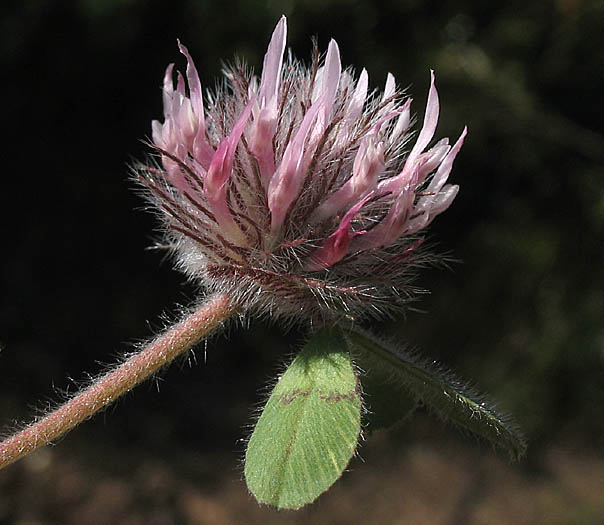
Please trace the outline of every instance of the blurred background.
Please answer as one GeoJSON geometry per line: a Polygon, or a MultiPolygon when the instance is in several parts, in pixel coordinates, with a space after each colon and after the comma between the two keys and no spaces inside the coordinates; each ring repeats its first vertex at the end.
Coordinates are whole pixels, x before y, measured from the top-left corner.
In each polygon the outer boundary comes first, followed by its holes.
{"type": "Polygon", "coordinates": [[[189,46],[205,87],[214,87],[223,61],[240,55],[259,72],[270,33],[282,12],[289,17],[288,43],[299,58],[310,58],[313,34],[323,51],[332,36],[339,42],[343,63],[368,70],[372,87],[382,89],[388,70],[415,96],[414,110],[422,118],[431,67],[436,70],[442,108],[437,137],[457,137],[465,123],[471,131],[451,177],[462,189],[453,206],[432,225],[432,238],[459,260],[449,271],[426,271],[418,284],[433,292],[414,305],[405,322],[385,322],[374,329],[415,345],[472,381],[514,415],[530,441],[527,457],[518,464],[420,411],[401,429],[369,435],[341,481],[314,505],[296,513],[259,508],[244,488],[241,463],[253,413],[265,395],[266,385],[303,340],[303,334],[254,320],[248,330],[233,330],[175,365],[60,441],[0,473],[0,524],[358,523],[463,524],[513,523],[600,524],[604,519],[604,163],[604,1],[583,0],[484,2],[305,0],[301,1],[3,0],[0,10],[0,56],[2,73],[3,173],[0,194],[0,420],[5,431],[92,374],[162,326],[160,316],[192,301],[196,292],[158,251],[148,251],[156,224],[128,179],[128,164],[147,155],[141,139],[150,136],[150,121],[162,115],[160,86],[165,67],[172,60],[185,70],[175,39],[189,46]]]}

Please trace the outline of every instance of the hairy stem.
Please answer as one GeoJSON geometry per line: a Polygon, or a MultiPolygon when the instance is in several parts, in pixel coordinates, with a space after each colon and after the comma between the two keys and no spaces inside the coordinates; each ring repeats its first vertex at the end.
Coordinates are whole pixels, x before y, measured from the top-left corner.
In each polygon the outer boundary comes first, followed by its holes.
{"type": "Polygon", "coordinates": [[[66,433],[110,404],[207,336],[224,321],[235,313],[236,308],[227,295],[220,294],[211,297],[182,321],[167,330],[148,345],[112,370],[102,376],[56,409],[0,443],[0,469],[5,467],[66,433]]]}

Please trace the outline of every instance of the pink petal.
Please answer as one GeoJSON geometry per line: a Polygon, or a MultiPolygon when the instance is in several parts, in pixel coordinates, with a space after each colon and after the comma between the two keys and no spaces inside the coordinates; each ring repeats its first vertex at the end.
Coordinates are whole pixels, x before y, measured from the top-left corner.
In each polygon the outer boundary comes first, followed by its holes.
{"type": "Polygon", "coordinates": [[[205,130],[204,112],[201,82],[193,61],[186,47],[178,41],[179,50],[187,58],[187,67],[186,71],[192,109],[200,122],[200,127],[205,130]]]}
{"type": "Polygon", "coordinates": [[[254,100],[250,100],[234,126],[229,136],[222,140],[212,159],[206,176],[204,180],[204,193],[218,222],[222,227],[230,229],[231,233],[236,232],[237,228],[234,222],[226,201],[226,196],[227,184],[232,172],[233,162],[237,147],[249,118],[254,100]]]}
{"type": "Polygon", "coordinates": [[[152,140],[155,145],[165,150],[164,143],[162,134],[163,128],[163,124],[156,120],[152,120],[152,140]]]}
{"type": "Polygon", "coordinates": [[[186,47],[178,41],[179,50],[187,58],[187,67],[186,72],[189,89],[191,109],[197,119],[195,136],[194,136],[190,145],[191,153],[197,162],[206,170],[208,170],[214,151],[207,141],[205,134],[206,130],[205,123],[205,117],[203,103],[203,96],[201,82],[193,61],[186,47]]]}
{"type": "Polygon", "coordinates": [[[332,39],[329,44],[325,62],[322,83],[323,106],[323,111],[321,123],[321,132],[325,129],[329,120],[336,95],[341,74],[341,65],[339,49],[336,41],[332,39]]]}
{"type": "Polygon", "coordinates": [[[304,152],[304,145],[312,124],[323,106],[323,99],[319,98],[308,110],[294,138],[288,145],[285,151],[280,165],[270,182],[267,194],[269,208],[271,212],[271,232],[274,236],[281,227],[292,202],[298,197],[304,179],[306,166],[310,161],[310,154],[305,157],[304,152]]]}
{"type": "Polygon", "coordinates": [[[413,173],[418,157],[422,153],[434,136],[438,120],[439,112],[439,104],[438,93],[436,89],[435,82],[434,72],[431,70],[431,83],[426,108],[423,125],[416,142],[408,156],[402,171],[400,174],[384,181],[380,184],[379,189],[383,192],[393,192],[397,193],[411,184],[412,180],[411,174],[413,173]]]}
{"type": "Polygon", "coordinates": [[[315,271],[325,269],[341,260],[347,254],[351,239],[364,233],[364,231],[358,232],[350,232],[350,225],[355,216],[362,207],[373,195],[369,194],[363,199],[354,205],[344,216],[335,232],[328,237],[324,244],[313,253],[304,268],[306,271],[315,271]]]}
{"type": "Polygon", "coordinates": [[[441,192],[431,198],[429,205],[415,208],[413,212],[416,216],[407,223],[404,234],[409,235],[414,233],[428,226],[434,219],[438,215],[446,210],[454,200],[459,190],[459,186],[455,185],[446,185],[441,192]]]}
{"type": "Polygon", "coordinates": [[[452,169],[453,163],[465,140],[467,133],[467,127],[464,127],[463,131],[458,139],[446,156],[442,162],[433,178],[428,186],[427,191],[437,193],[446,181],[452,169]]]}
{"type": "Polygon", "coordinates": [[[382,233],[382,237],[376,246],[385,246],[394,242],[397,238],[401,236],[405,229],[408,218],[411,212],[415,196],[413,190],[404,190],[399,196],[394,203],[389,213],[383,222],[384,228],[382,233]]]}
{"type": "Polygon", "coordinates": [[[275,163],[273,147],[273,140],[276,129],[278,115],[276,105],[272,105],[262,108],[258,113],[250,129],[248,139],[249,145],[249,149],[256,159],[258,163],[262,185],[266,188],[273,176],[275,171],[275,163]]]}
{"type": "Polygon", "coordinates": [[[402,135],[408,130],[410,123],[410,107],[412,99],[408,98],[400,109],[400,113],[395,126],[390,136],[391,142],[396,142],[399,138],[402,135]]]}
{"type": "Polygon", "coordinates": [[[367,96],[368,88],[368,74],[365,68],[363,69],[358,80],[346,111],[345,118],[350,122],[355,122],[360,116],[367,96]]]}
{"type": "Polygon", "coordinates": [[[264,57],[262,77],[260,87],[258,99],[261,107],[266,106],[269,101],[277,96],[280,82],[282,65],[287,33],[287,24],[286,17],[282,16],[274,30],[266,53],[264,57]]]}
{"type": "Polygon", "coordinates": [[[383,171],[385,166],[384,155],[384,147],[382,143],[377,142],[377,133],[363,139],[356,154],[353,166],[353,174],[343,185],[320,205],[311,216],[311,222],[319,222],[334,215],[354,201],[363,197],[375,188],[379,176],[383,171]]]}
{"type": "Polygon", "coordinates": [[[173,72],[174,64],[169,64],[166,69],[164,76],[163,83],[162,96],[163,100],[164,118],[166,119],[169,117],[172,106],[172,98],[174,90],[173,83],[173,72]]]}
{"type": "Polygon", "coordinates": [[[381,102],[382,106],[379,112],[380,115],[390,114],[395,107],[396,103],[392,96],[396,94],[396,84],[395,77],[389,72],[387,75],[384,91],[382,95],[381,102]],[[384,102],[389,101],[386,103],[384,102]]]}
{"type": "Polygon", "coordinates": [[[185,83],[184,78],[180,72],[178,72],[177,75],[177,83],[176,92],[182,96],[182,97],[186,97],[185,88],[185,83]]]}
{"type": "Polygon", "coordinates": [[[388,72],[385,86],[383,95],[381,101],[383,102],[390,98],[395,94],[396,86],[395,77],[389,72],[388,72]]]}
{"type": "Polygon", "coordinates": [[[454,161],[462,146],[467,134],[467,128],[465,127],[457,141],[447,154],[429,184],[426,190],[427,195],[420,197],[413,211],[413,215],[418,215],[410,221],[405,232],[407,234],[413,233],[429,225],[437,215],[441,213],[447,209],[453,201],[459,190],[458,185],[444,185],[451,171],[454,161]]]}
{"type": "Polygon", "coordinates": [[[412,210],[415,197],[413,189],[406,188],[401,191],[394,201],[386,217],[360,240],[358,248],[364,250],[375,248],[388,245],[395,241],[403,232],[406,226],[406,222],[412,210]]]}
{"type": "Polygon", "coordinates": [[[407,162],[414,161],[417,156],[425,149],[432,139],[434,135],[437,126],[439,114],[439,102],[438,93],[435,84],[435,76],[433,71],[431,69],[431,83],[425,113],[423,125],[416,142],[409,155],[407,162]]]}
{"type": "Polygon", "coordinates": [[[274,31],[264,58],[263,72],[258,97],[258,105],[254,112],[254,121],[248,133],[248,139],[250,150],[258,162],[262,184],[265,188],[274,174],[275,167],[274,162],[273,139],[276,131],[278,115],[278,93],[281,76],[281,72],[285,47],[287,30],[286,17],[282,16],[274,31]]]}
{"type": "Polygon", "coordinates": [[[442,190],[436,197],[430,210],[430,214],[431,220],[442,212],[446,211],[453,201],[457,195],[459,191],[459,185],[445,185],[442,190]]]}
{"type": "Polygon", "coordinates": [[[435,146],[420,156],[417,161],[419,169],[418,170],[418,178],[417,183],[421,184],[434,170],[438,168],[450,150],[448,138],[443,138],[435,146]]]}
{"type": "Polygon", "coordinates": [[[192,151],[193,147],[193,139],[197,132],[199,126],[199,122],[192,109],[190,100],[187,98],[181,98],[180,107],[178,110],[177,119],[182,135],[182,141],[186,144],[189,151],[192,151]]]}

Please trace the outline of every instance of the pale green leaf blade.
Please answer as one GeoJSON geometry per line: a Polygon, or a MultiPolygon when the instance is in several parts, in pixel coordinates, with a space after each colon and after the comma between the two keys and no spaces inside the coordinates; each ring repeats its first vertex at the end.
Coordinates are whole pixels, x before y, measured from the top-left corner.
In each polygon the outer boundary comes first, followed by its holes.
{"type": "Polygon", "coordinates": [[[322,330],[311,338],[277,383],[258,421],[248,444],[245,461],[245,476],[248,487],[259,502],[283,509],[295,509],[313,501],[339,478],[353,456],[360,434],[361,405],[360,388],[344,337],[339,330],[322,330]]]}
{"type": "Polygon", "coordinates": [[[449,372],[444,370],[433,362],[429,362],[418,357],[417,353],[411,353],[399,348],[394,348],[378,340],[372,334],[356,329],[346,334],[353,355],[359,354],[361,358],[369,361],[374,368],[382,373],[390,373],[392,380],[398,382],[399,386],[415,397],[433,411],[443,418],[509,452],[510,456],[515,459],[521,457],[526,449],[525,439],[511,418],[498,412],[492,403],[449,372]]]}

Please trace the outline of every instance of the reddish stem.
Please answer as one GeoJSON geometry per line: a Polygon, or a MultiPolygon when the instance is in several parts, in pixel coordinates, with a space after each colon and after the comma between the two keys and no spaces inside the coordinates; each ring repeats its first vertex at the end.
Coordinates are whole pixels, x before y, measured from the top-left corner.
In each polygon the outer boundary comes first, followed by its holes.
{"type": "Polygon", "coordinates": [[[167,330],[147,346],[107,373],[53,411],[0,443],[0,469],[5,467],[66,433],[110,404],[203,339],[212,331],[235,313],[236,309],[228,296],[223,293],[211,297],[181,322],[167,330]]]}

